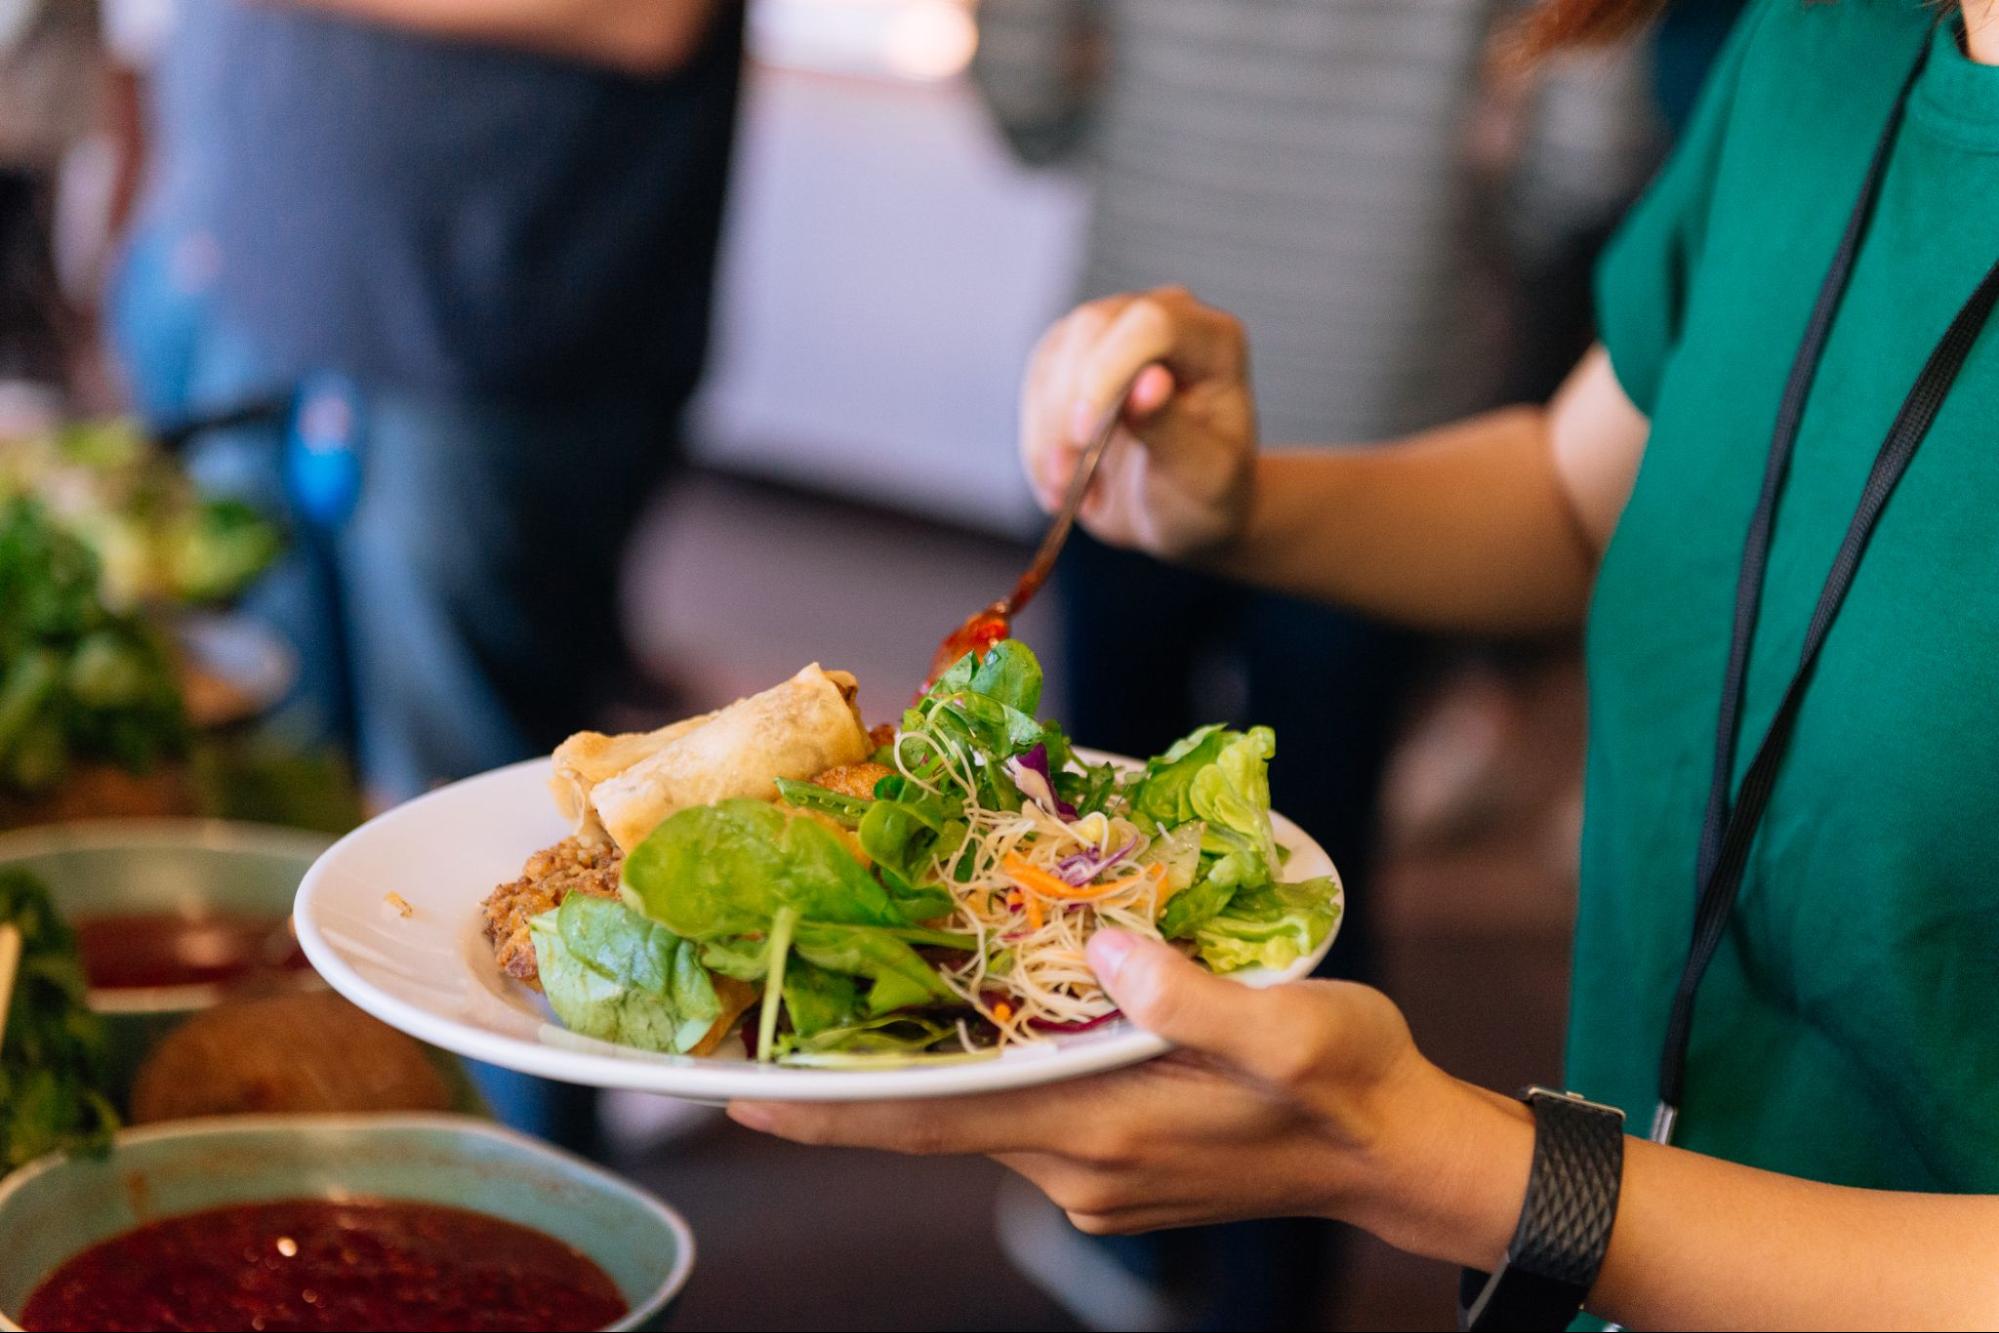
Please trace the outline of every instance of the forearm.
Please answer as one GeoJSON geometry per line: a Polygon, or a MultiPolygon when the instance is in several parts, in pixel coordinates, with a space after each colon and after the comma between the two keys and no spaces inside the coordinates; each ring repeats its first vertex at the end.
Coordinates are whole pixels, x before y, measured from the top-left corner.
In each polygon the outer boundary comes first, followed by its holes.
{"type": "Polygon", "coordinates": [[[1623,1195],[1609,1255],[1590,1307],[1606,1317],[1643,1327],[1857,1328],[1990,1328],[1999,1322],[1999,1198],[1860,1190],[1822,1185],[1634,1140],[1628,1143],[1623,1195]]]}
{"type": "Polygon", "coordinates": [[[581,60],[636,74],[665,74],[685,64],[696,53],[719,4],[726,0],[264,0],[326,11],[444,38],[508,46],[581,60]]]}
{"type": "MultiPolygon", "coordinates": [[[[1588,1307],[1594,1314],[1636,1327],[1851,1328],[1869,1329],[1991,1327],[1999,1323],[1999,1198],[1911,1194],[1827,1186],[1627,1138],[1624,1178],[1609,1253],[1588,1307]]],[[[1521,1104],[1431,1072],[1437,1082],[1421,1101],[1401,1105],[1403,1128],[1385,1135],[1364,1191],[1330,1209],[1405,1249],[1452,1263],[1488,1269],[1502,1257],[1519,1217],[1532,1141],[1532,1119],[1521,1104]],[[1408,1115],[1412,1106],[1428,1103],[1425,1114],[1408,1115]]]]}
{"type": "Polygon", "coordinates": [[[1213,560],[1219,571],[1255,583],[1427,628],[1483,632],[1533,632],[1580,624],[1594,575],[1596,554],[1566,501],[1554,463],[1548,411],[1514,407],[1373,449],[1280,450],[1258,459],[1252,511],[1245,534],[1213,560]]]}

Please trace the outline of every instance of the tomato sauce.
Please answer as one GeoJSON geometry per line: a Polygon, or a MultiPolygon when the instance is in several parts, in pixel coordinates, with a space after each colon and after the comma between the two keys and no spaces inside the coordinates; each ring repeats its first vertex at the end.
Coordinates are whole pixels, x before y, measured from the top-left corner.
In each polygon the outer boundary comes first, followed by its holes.
{"type": "Polygon", "coordinates": [[[168,912],[80,916],[74,923],[80,957],[90,987],[108,989],[147,988],[205,984],[231,986],[273,981],[307,968],[307,961],[284,917],[226,914],[183,916],[168,912]]]}
{"type": "Polygon", "coordinates": [[[970,652],[982,657],[998,642],[1011,636],[1011,620],[1005,602],[993,604],[975,614],[944,638],[934,657],[924,687],[925,691],[952,666],[970,652]]]}
{"type": "Polygon", "coordinates": [[[593,1260],[548,1235],[484,1214],[446,1206],[398,1201],[333,1201],[303,1199],[213,1209],[162,1219],[99,1243],[65,1262],[32,1293],[18,1319],[31,1333],[55,1330],[555,1330],[600,1330],[629,1312],[617,1286],[593,1260]]]}

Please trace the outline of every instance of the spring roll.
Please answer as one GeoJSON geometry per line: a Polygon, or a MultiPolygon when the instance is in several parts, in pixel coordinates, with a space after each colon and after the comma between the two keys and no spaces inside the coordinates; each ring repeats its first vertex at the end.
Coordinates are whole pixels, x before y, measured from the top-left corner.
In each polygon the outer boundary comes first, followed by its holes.
{"type": "Polygon", "coordinates": [[[555,750],[552,787],[558,806],[583,838],[610,839],[627,854],[661,822],[681,809],[736,797],[775,799],[777,778],[805,780],[837,765],[858,763],[870,753],[871,743],[854,701],[858,686],[851,674],[824,671],[815,663],[780,685],[719,710],[651,732],[617,736],[580,732],[555,750]]]}

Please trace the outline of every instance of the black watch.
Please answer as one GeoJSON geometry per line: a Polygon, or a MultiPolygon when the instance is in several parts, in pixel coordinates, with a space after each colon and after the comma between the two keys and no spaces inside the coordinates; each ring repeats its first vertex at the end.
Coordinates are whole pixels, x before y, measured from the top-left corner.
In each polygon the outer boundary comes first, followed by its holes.
{"type": "Polygon", "coordinates": [[[1620,1192],[1624,1147],[1624,1112],[1569,1094],[1533,1086],[1521,1095],[1535,1117],[1536,1131],[1531,1171],[1519,1223],[1501,1267],[1493,1274],[1465,1269],[1460,1282],[1459,1327],[1463,1330],[1562,1330],[1581,1312],[1607,1252],[1620,1192]]]}

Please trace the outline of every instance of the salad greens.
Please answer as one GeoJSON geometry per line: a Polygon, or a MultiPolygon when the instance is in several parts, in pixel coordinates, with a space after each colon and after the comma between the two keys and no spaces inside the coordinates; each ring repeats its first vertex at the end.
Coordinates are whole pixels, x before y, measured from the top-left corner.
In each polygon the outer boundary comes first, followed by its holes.
{"type": "Polygon", "coordinates": [[[11,924],[21,932],[21,957],[4,1035],[0,1037],[0,1175],[54,1149],[98,1150],[106,1145],[119,1120],[107,1094],[106,1038],[100,1019],[85,1006],[86,987],[73,933],[56,912],[46,888],[24,869],[0,868],[0,923],[11,924]]]}
{"type": "Polygon", "coordinates": [[[1200,865],[1191,889],[1172,898],[1160,925],[1167,938],[1191,938],[1204,923],[1222,911],[1236,894],[1272,883],[1277,867],[1277,850],[1270,830],[1267,764],[1275,755],[1275,734],[1265,726],[1238,733],[1213,724],[1198,730],[1149,763],[1129,792],[1132,808],[1142,824],[1148,820],[1161,829],[1200,825],[1200,865]]]}
{"type": "Polygon", "coordinates": [[[1255,965],[1280,970],[1317,946],[1336,923],[1339,911],[1330,879],[1322,878],[1292,883],[1271,883],[1235,895],[1221,912],[1208,918],[1193,932],[1200,956],[1214,971],[1227,972],[1255,965]]]}
{"type": "Polygon", "coordinates": [[[209,604],[235,597],[277,557],[283,546],[279,530],[255,508],[236,499],[203,497],[176,460],[158,448],[128,419],[77,422],[42,435],[0,440],[0,503],[33,497],[50,506],[53,518],[96,556],[103,573],[103,596],[112,607],[123,609],[146,603],[209,604]]]}
{"type": "Polygon", "coordinates": [[[143,621],[108,610],[99,593],[99,563],[81,541],[53,524],[42,507],[30,500],[0,501],[0,789],[33,795],[58,785],[73,759],[108,761],[138,772],[184,752],[188,737],[177,674],[166,646],[143,621]]]}
{"type": "Polygon", "coordinates": [[[1281,854],[1272,834],[1267,769],[1276,747],[1269,728],[1203,727],[1134,773],[1081,764],[1061,727],[1036,719],[1044,679],[1027,646],[1009,640],[957,662],[904,716],[894,742],[875,757],[890,769],[863,798],[804,781],[778,780],[775,803],[737,799],[682,810],[662,822],[623,862],[622,902],[574,895],[530,924],[542,983],[558,1016],[577,1032],[663,1052],[693,1050],[725,1011],[714,977],[762,987],[763,1002],[744,1036],[758,1057],[827,1065],[970,1053],[1053,1029],[1090,1026],[1115,1010],[1074,960],[1095,924],[1116,924],[1176,939],[1215,971],[1287,966],[1319,947],[1338,922],[1338,887],[1331,878],[1281,884],[1281,854]]]}
{"type": "Polygon", "coordinates": [[[701,963],[699,947],[614,900],[571,893],[558,908],[533,919],[529,925],[544,988],[557,1015],[568,1028],[591,1037],[654,1050],[678,1052],[692,1049],[708,1032],[723,1010],[709,971],[701,963]]]}

